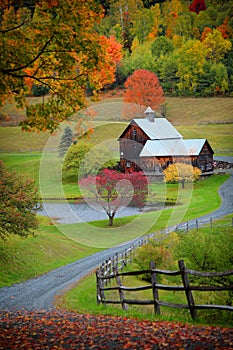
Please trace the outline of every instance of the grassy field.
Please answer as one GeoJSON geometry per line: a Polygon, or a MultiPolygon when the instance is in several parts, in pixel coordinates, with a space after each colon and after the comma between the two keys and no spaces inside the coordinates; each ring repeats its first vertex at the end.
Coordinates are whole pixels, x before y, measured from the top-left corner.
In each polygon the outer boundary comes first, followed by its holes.
{"type": "MultiPolygon", "coordinates": [[[[81,313],[101,314],[152,320],[178,321],[184,323],[193,323],[188,310],[184,310],[162,307],[161,310],[161,315],[154,315],[153,306],[142,306],[130,305],[127,311],[122,310],[121,305],[97,305],[96,300],[96,283],[95,272],[84,278],[73,288],[62,296],[57,301],[58,305],[63,308],[81,313]]],[[[203,311],[197,310],[198,318],[197,323],[214,325],[212,324],[221,324],[227,326],[233,326],[233,319],[231,313],[227,312],[210,311],[204,310],[203,311]]],[[[172,292],[159,290],[160,299],[168,302],[179,303],[186,303],[186,299],[183,292],[172,292]]],[[[210,294],[212,293],[203,293],[196,294],[195,297],[199,304],[209,303],[211,298],[220,298],[218,302],[221,303],[221,296],[210,294]]],[[[151,290],[147,291],[142,291],[135,294],[131,293],[127,296],[127,292],[125,292],[125,297],[131,299],[152,299],[151,290]]],[[[135,277],[128,277],[123,279],[123,284],[126,286],[136,287],[148,284],[135,277]]],[[[220,232],[222,230],[227,230],[224,227],[227,218],[229,224],[233,216],[232,214],[221,220],[216,221],[214,224],[218,227],[216,232],[220,232]]],[[[114,291],[105,292],[107,299],[115,299],[119,299],[118,293],[114,291]]],[[[126,271],[136,270],[139,268],[134,264],[127,266],[126,271]]],[[[208,234],[210,229],[206,228],[203,228],[198,231],[208,234]]],[[[233,228],[229,226],[228,228],[229,234],[233,234],[233,228]]],[[[169,280],[164,283],[169,285],[169,280]]],[[[114,282],[110,285],[113,286],[114,282]]],[[[178,280],[178,285],[180,285],[178,280]]]]}
{"type": "MultiPolygon", "coordinates": [[[[201,181],[195,185],[194,191],[190,192],[190,189],[186,187],[182,192],[181,201],[192,193],[192,198],[190,206],[185,213],[186,203],[182,205],[162,211],[143,213],[137,216],[124,218],[115,219],[115,223],[113,227],[108,227],[108,220],[86,223],[63,225],[52,225],[48,219],[44,218],[41,222],[36,234],[25,239],[18,237],[11,237],[5,241],[0,241],[1,268],[0,273],[0,287],[14,283],[20,282],[76,260],[94,253],[99,250],[113,246],[140,236],[149,232],[154,232],[166,227],[168,225],[178,223],[185,214],[184,220],[188,220],[200,214],[203,215],[217,208],[220,204],[220,200],[217,191],[218,187],[227,179],[227,175],[216,176],[201,181]]],[[[170,193],[177,192],[175,185],[170,185],[170,193]]]]}
{"type": "Polygon", "coordinates": [[[34,236],[31,235],[23,239],[18,236],[11,236],[5,241],[0,240],[0,254],[1,258],[0,281],[0,287],[22,282],[28,279],[49,271],[92,254],[100,250],[96,248],[80,244],[69,239],[56,228],[56,226],[51,226],[47,219],[42,219],[39,229],[36,231],[34,236]]]}
{"type": "MultiPolygon", "coordinates": [[[[233,142],[231,137],[233,129],[233,98],[186,98],[166,97],[166,116],[171,123],[181,132],[184,138],[207,138],[217,155],[233,155],[233,142]]],[[[90,108],[93,112],[94,116],[93,120],[90,124],[96,128],[96,132],[91,135],[91,142],[97,144],[107,140],[116,140],[120,135],[126,125],[122,118],[124,106],[122,102],[122,98],[108,98],[92,104],[90,108]],[[97,127],[101,124],[101,131],[97,127]]],[[[31,133],[21,132],[20,127],[0,127],[0,152],[37,152],[44,149],[48,140],[54,137],[48,133],[31,133]]],[[[18,115],[12,104],[5,105],[5,112],[10,115],[18,115]]],[[[33,97],[31,104],[35,99],[33,97]]],[[[69,125],[75,125],[75,123],[69,125]]]]}

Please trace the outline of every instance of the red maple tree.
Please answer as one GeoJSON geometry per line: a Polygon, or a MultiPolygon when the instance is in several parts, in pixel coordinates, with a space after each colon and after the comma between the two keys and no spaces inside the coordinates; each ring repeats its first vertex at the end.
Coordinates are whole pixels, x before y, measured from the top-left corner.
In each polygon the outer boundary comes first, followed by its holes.
{"type": "Polygon", "coordinates": [[[206,7],[205,0],[195,0],[190,4],[189,9],[192,13],[193,12],[199,13],[201,11],[205,11],[206,9],[206,7]]]}
{"type": "Polygon", "coordinates": [[[89,176],[86,178],[82,178],[79,182],[79,186],[81,190],[88,191],[93,195],[94,193],[96,204],[101,206],[104,210],[108,216],[109,220],[109,226],[113,226],[113,222],[115,215],[122,207],[131,206],[141,207],[144,205],[145,201],[148,191],[148,186],[147,179],[143,172],[125,173],[125,174],[114,170],[104,169],[96,176],[89,176]]]}

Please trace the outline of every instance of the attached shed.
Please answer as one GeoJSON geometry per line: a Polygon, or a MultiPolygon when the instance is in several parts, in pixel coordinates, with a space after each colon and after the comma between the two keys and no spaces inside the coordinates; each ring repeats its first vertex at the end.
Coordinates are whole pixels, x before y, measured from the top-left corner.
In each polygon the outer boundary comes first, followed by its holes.
{"type": "Polygon", "coordinates": [[[184,140],[182,136],[172,125],[166,118],[155,118],[154,112],[149,106],[145,113],[146,118],[140,119],[133,119],[118,139],[120,143],[120,163],[122,171],[127,172],[142,170],[149,175],[161,175],[163,170],[170,164],[179,162],[191,164],[201,169],[202,173],[209,173],[213,172],[213,151],[210,145],[206,139],[196,139],[184,140]]]}

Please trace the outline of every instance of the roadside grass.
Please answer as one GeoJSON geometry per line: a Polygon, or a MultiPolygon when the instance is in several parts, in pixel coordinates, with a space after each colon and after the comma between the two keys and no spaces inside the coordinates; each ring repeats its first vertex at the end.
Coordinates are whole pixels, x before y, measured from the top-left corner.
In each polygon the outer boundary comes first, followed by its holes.
{"type": "MultiPolygon", "coordinates": [[[[121,305],[97,305],[96,292],[96,279],[94,271],[78,282],[76,286],[67,291],[61,296],[57,298],[56,305],[63,309],[80,313],[87,313],[100,315],[109,315],[158,321],[173,321],[185,323],[190,323],[216,325],[221,325],[229,327],[233,326],[233,318],[230,312],[214,310],[197,310],[198,319],[193,321],[188,310],[184,309],[176,309],[168,307],[161,307],[161,315],[154,314],[153,306],[147,306],[129,305],[127,311],[121,309],[121,305]]],[[[195,292],[194,298],[197,304],[204,304],[211,303],[221,304],[222,300],[223,292],[199,292],[195,292]]],[[[186,298],[184,292],[172,292],[160,290],[159,295],[160,300],[166,301],[172,303],[187,304],[186,298]]],[[[129,293],[125,292],[125,299],[152,299],[152,290],[129,293]]],[[[136,287],[149,284],[147,282],[132,276],[122,278],[122,284],[125,286],[136,287]]],[[[228,222],[228,226],[233,217],[233,213],[221,219],[214,222],[216,232],[220,232],[225,229],[226,219],[228,222]]],[[[114,291],[105,292],[106,299],[114,300],[119,300],[118,292],[114,291]]],[[[161,283],[166,284],[178,285],[182,284],[178,278],[171,280],[168,278],[161,283]]],[[[132,271],[139,269],[134,263],[128,265],[124,271],[132,271]]],[[[203,227],[198,230],[206,234],[210,234],[210,229],[203,227]]],[[[233,234],[233,227],[228,227],[229,234],[233,234]]],[[[174,270],[178,269],[178,264],[174,262],[174,270]]],[[[113,281],[111,287],[117,285],[113,281]]]]}
{"type": "Polygon", "coordinates": [[[0,270],[0,287],[11,285],[15,283],[19,283],[31,278],[80,259],[101,250],[96,248],[79,244],[69,239],[58,230],[56,226],[51,226],[50,221],[46,218],[41,218],[41,222],[40,227],[36,230],[35,235],[30,235],[26,238],[22,238],[19,236],[11,236],[6,239],[6,241],[0,240],[1,269],[0,270]]]}

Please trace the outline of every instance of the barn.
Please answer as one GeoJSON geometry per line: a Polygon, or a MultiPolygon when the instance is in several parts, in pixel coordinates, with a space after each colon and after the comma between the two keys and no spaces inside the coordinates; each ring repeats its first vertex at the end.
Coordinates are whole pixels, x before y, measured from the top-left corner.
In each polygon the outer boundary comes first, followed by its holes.
{"type": "Polygon", "coordinates": [[[133,119],[122,133],[118,139],[120,147],[120,167],[123,172],[129,172],[143,170],[146,175],[155,176],[161,176],[164,170],[168,165],[179,162],[184,163],[191,164],[201,170],[203,175],[209,175],[213,173],[213,156],[214,152],[211,147],[207,139],[192,139],[184,140],[183,137],[167,119],[160,116],[158,118],[149,106],[145,112],[145,117],[140,119],[133,119]]]}

